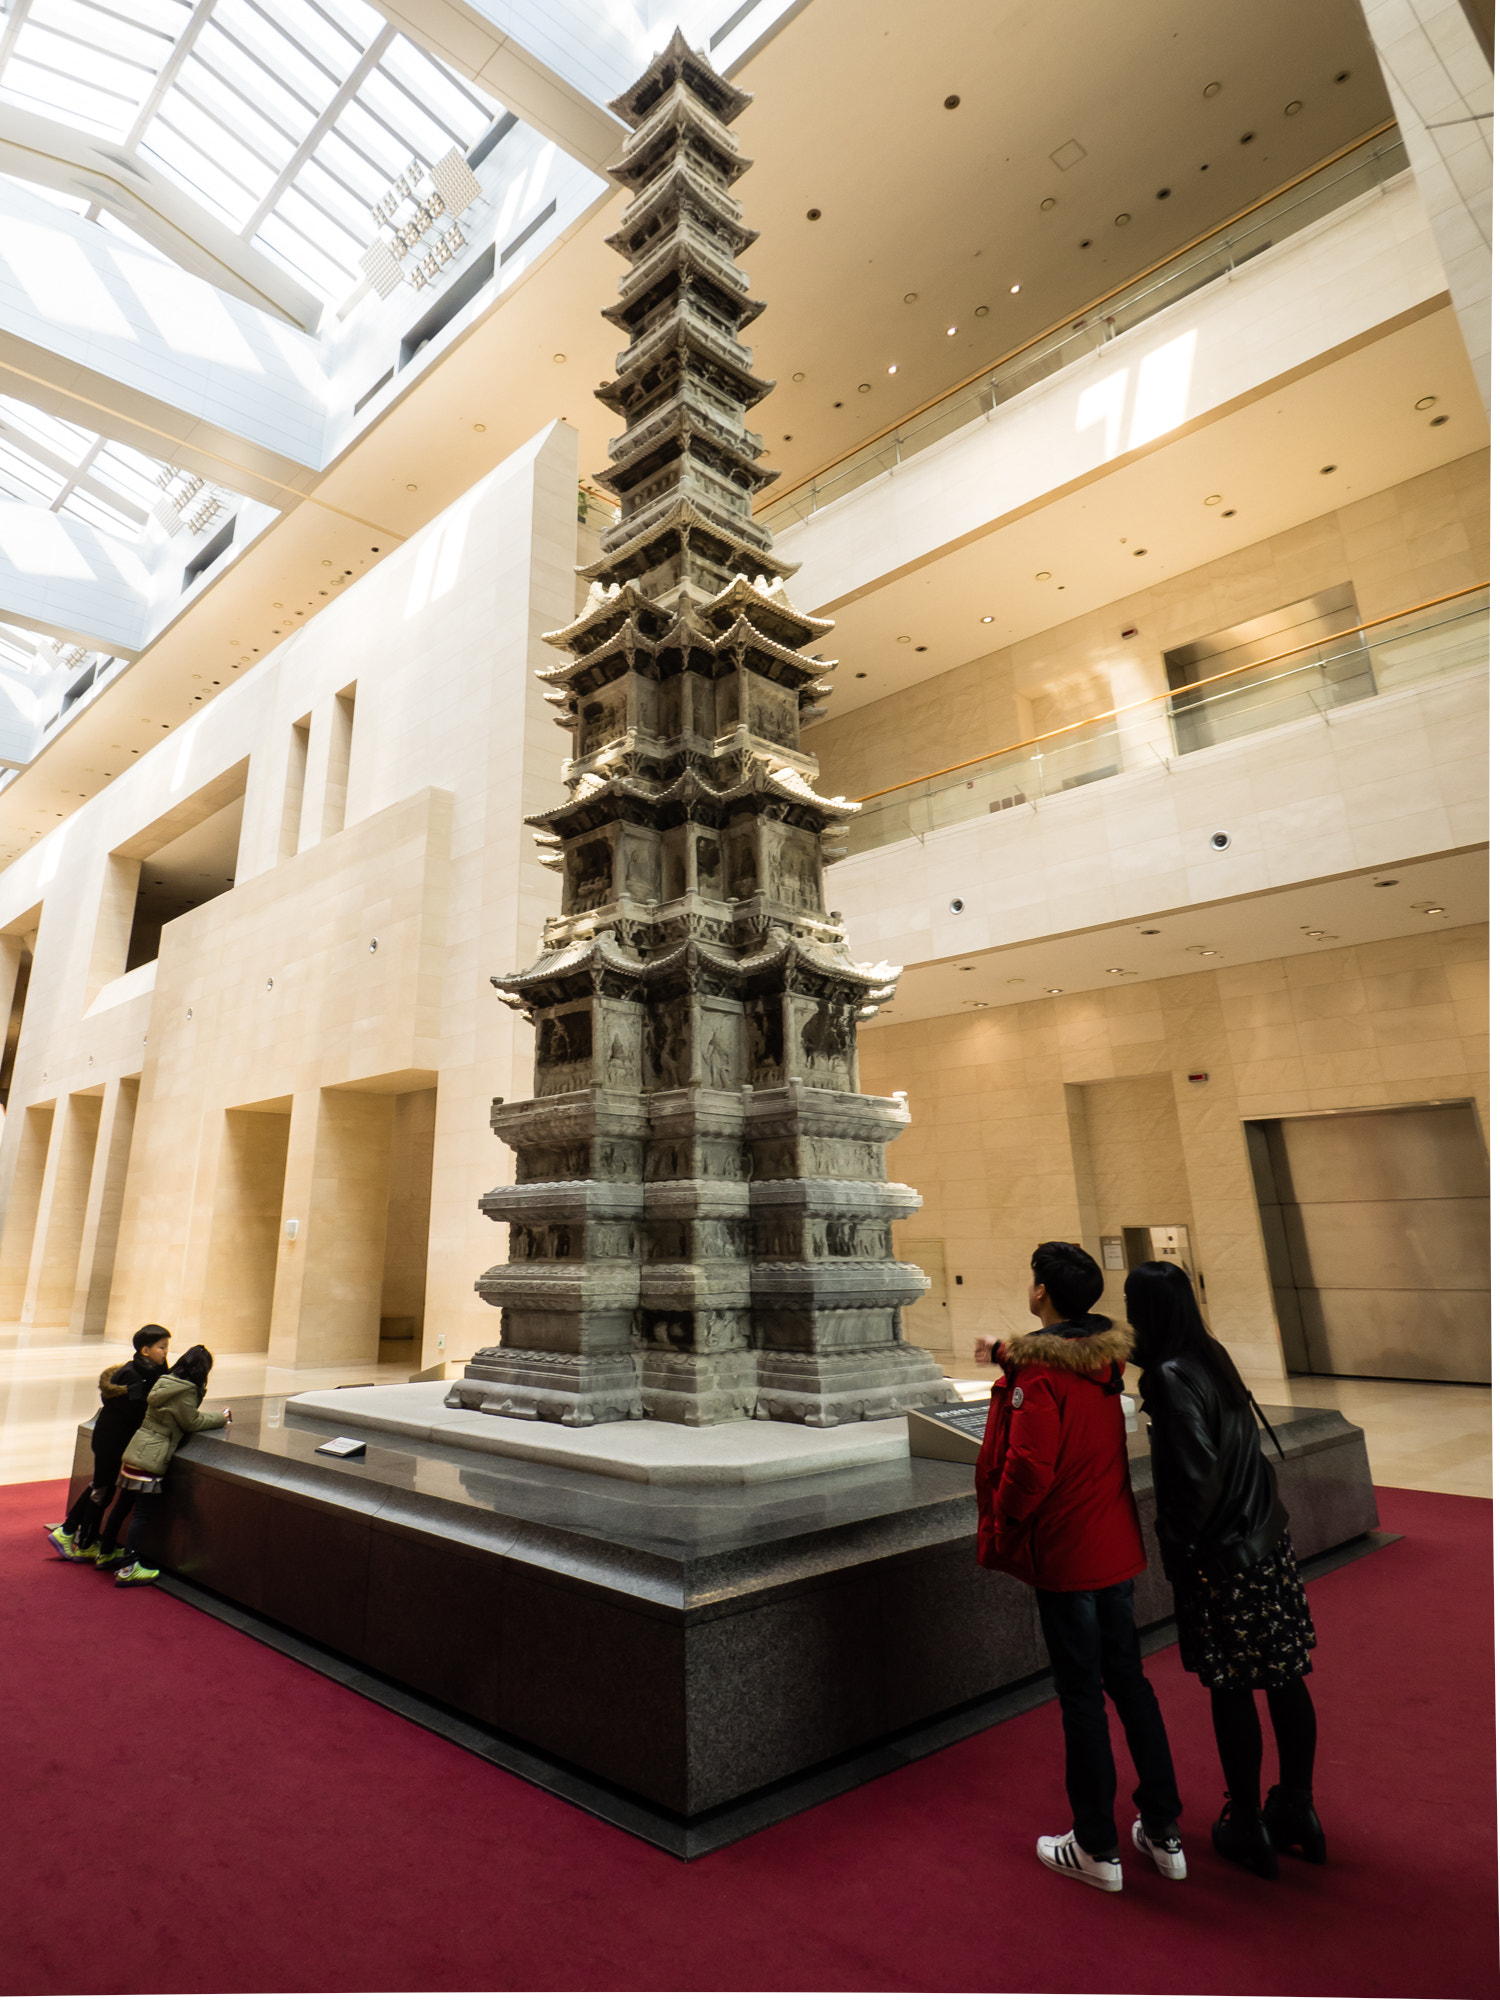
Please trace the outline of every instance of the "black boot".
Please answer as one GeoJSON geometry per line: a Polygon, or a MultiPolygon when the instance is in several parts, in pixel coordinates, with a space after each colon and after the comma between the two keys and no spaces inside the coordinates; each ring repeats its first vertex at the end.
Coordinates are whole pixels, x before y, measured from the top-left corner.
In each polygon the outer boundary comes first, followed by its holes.
{"type": "Polygon", "coordinates": [[[1273,1845],[1283,1853],[1299,1849],[1306,1860],[1319,1864],[1326,1864],[1326,1838],[1315,1810],[1311,1791],[1296,1790],[1279,1784],[1271,1787],[1266,1798],[1263,1817],[1273,1845]]]}
{"type": "Polygon", "coordinates": [[[1276,1880],[1279,1874],[1277,1854],[1265,1821],[1258,1810],[1239,1806],[1226,1795],[1226,1803],[1218,1820],[1211,1829],[1212,1845],[1220,1855],[1250,1869],[1263,1879],[1276,1880]]]}

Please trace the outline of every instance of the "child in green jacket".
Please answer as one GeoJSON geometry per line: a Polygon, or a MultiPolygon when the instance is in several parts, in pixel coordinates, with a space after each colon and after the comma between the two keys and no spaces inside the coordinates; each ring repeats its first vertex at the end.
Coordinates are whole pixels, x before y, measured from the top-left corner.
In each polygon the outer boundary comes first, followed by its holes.
{"type": "Polygon", "coordinates": [[[197,1431],[221,1429],[231,1421],[229,1409],[204,1411],[200,1407],[214,1359],[210,1351],[201,1345],[190,1348],[149,1391],[144,1420],[128,1444],[120,1474],[120,1497],[105,1529],[105,1541],[124,1548],[124,1562],[116,1576],[116,1585],[129,1586],[154,1582],[160,1571],[141,1563],[138,1544],[159,1508],[163,1478],[174,1453],[185,1436],[197,1431]]]}

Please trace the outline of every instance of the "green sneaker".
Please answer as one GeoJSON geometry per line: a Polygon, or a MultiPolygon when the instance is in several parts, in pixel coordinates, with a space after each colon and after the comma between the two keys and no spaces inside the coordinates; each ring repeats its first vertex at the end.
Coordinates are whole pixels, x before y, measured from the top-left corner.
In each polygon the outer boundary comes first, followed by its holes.
{"type": "Polygon", "coordinates": [[[60,1525],[47,1531],[47,1538],[59,1555],[65,1560],[71,1561],[79,1559],[74,1538],[65,1532],[60,1525]]]}
{"type": "Polygon", "coordinates": [[[118,1570],[115,1577],[116,1587],[127,1587],[148,1584],[156,1580],[161,1572],[136,1561],[118,1570]]]}
{"type": "Polygon", "coordinates": [[[78,1562],[96,1562],[100,1552],[101,1545],[97,1542],[86,1546],[78,1543],[75,1536],[74,1541],[74,1552],[71,1559],[78,1562]]]}
{"type": "Polygon", "coordinates": [[[96,1567],[100,1569],[113,1569],[124,1563],[126,1558],[126,1553],[123,1548],[104,1549],[101,1545],[96,1545],[94,1556],[96,1567]]]}

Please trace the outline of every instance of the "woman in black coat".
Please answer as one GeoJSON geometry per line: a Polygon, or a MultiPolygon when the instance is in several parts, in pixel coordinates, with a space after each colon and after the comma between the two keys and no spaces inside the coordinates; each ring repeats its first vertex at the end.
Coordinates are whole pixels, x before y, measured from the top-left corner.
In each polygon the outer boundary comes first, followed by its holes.
{"type": "Polygon", "coordinates": [[[1263,1454],[1252,1400],[1230,1356],[1204,1326],[1187,1273],[1171,1263],[1149,1262],[1135,1268],[1125,1282],[1125,1297],[1150,1433],[1159,1543],[1175,1596],[1182,1663],[1210,1689],[1214,1729],[1227,1789],[1225,1807],[1211,1834],[1216,1851],[1274,1880],[1278,1853],[1300,1848],[1306,1860],[1324,1862],[1327,1845],[1312,1800],[1316,1718],[1307,1683],[1315,1637],[1272,1467],[1263,1454]],[[1279,1756],[1279,1781],[1260,1804],[1262,1740],[1255,1690],[1264,1691],[1279,1756]]]}

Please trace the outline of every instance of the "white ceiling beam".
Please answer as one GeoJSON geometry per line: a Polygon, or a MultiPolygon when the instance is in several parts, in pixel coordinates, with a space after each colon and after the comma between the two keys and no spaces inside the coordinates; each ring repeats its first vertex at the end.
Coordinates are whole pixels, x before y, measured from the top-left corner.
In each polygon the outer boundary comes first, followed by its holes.
{"type": "Polygon", "coordinates": [[[323,303],[269,258],[207,212],[151,164],[117,146],[72,127],[9,104],[0,104],[0,172],[97,203],[181,267],[238,299],[308,333],[316,331],[323,303]]]}
{"type": "MultiPolygon", "coordinates": [[[[510,26],[517,10],[498,0],[375,0],[380,12],[415,43],[494,95],[522,121],[592,171],[599,172],[620,153],[627,129],[579,83],[563,75],[501,26],[502,17],[510,26]]],[[[597,8],[584,24],[585,39],[597,42],[607,31],[597,8]]]]}
{"type": "Polygon", "coordinates": [[[321,364],[314,339],[270,322],[261,312],[14,182],[0,181],[0,393],[275,506],[290,504],[288,493],[308,491],[322,465],[327,421],[321,364]]]}

